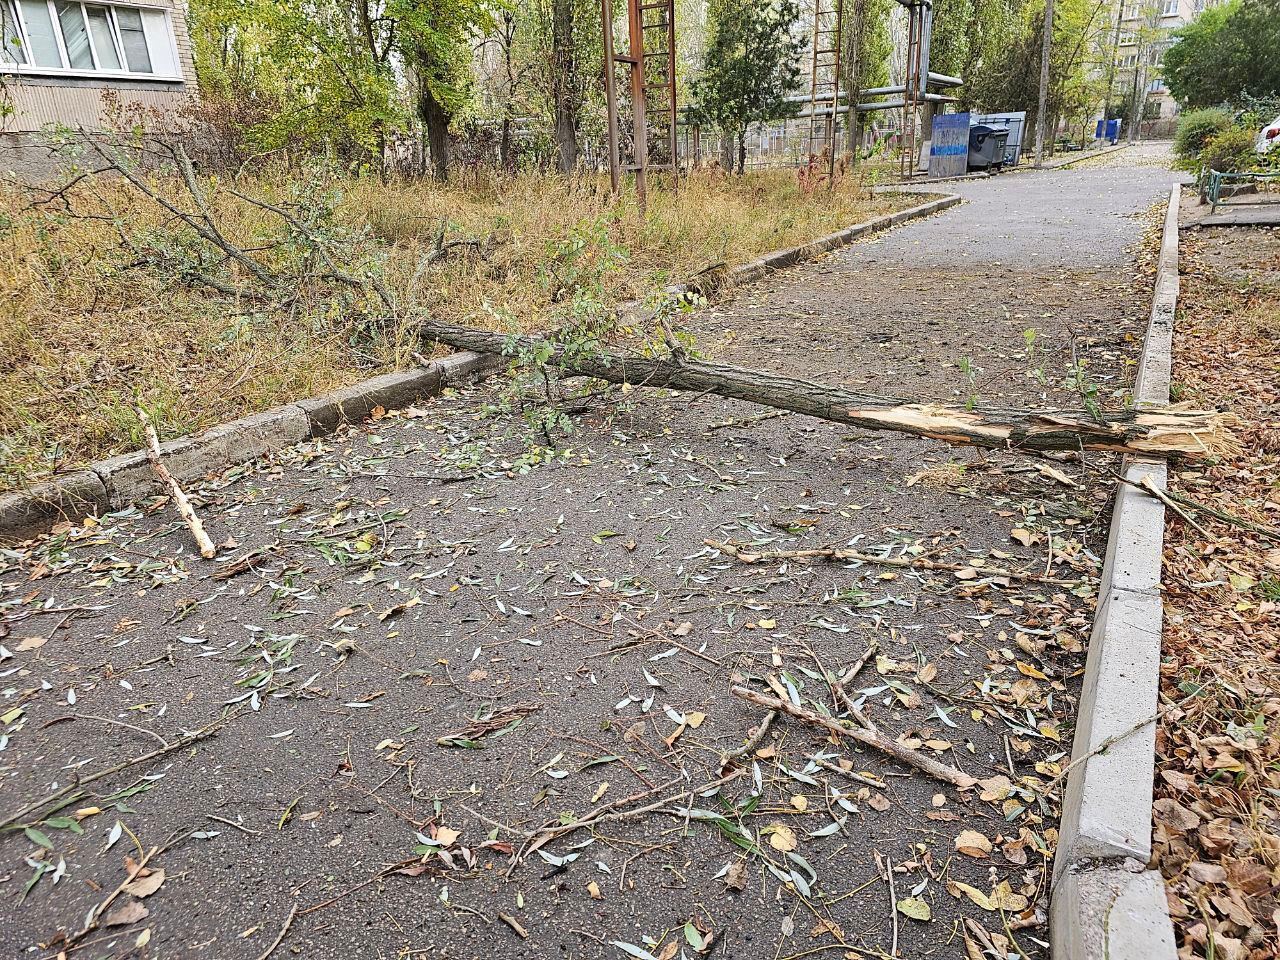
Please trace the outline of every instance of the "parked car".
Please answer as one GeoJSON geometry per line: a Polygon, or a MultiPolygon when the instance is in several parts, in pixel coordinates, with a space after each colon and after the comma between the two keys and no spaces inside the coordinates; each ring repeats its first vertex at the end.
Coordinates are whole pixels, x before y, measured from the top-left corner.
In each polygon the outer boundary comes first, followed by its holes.
{"type": "Polygon", "coordinates": [[[1261,130],[1256,145],[1257,153],[1266,154],[1275,151],[1280,153],[1280,117],[1277,117],[1273,122],[1261,130]]]}

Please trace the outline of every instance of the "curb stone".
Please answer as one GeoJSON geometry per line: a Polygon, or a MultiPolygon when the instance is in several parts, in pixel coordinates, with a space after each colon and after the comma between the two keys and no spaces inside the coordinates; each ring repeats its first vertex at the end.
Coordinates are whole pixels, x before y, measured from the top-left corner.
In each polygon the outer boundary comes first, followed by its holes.
{"type": "MultiPolygon", "coordinates": [[[[1176,960],[1176,948],[1163,881],[1158,871],[1144,869],[1152,855],[1152,813],[1155,767],[1155,716],[1158,700],[1163,608],[1160,586],[1164,527],[1164,504],[1134,486],[1148,476],[1159,490],[1166,485],[1167,467],[1162,460],[1126,456],[1117,489],[1071,756],[1088,758],[1068,775],[1053,874],[1050,927],[1053,960],[1176,960]]],[[[1174,187],[1169,196],[1148,330],[1134,388],[1134,400],[1137,405],[1168,404],[1173,326],[1179,288],[1177,251],[1180,187],[1174,187]]]]}
{"type": "Polygon", "coordinates": [[[1125,150],[1134,145],[1127,142],[1100,149],[1080,151],[1075,155],[1062,160],[1055,160],[1043,164],[1038,168],[1031,164],[1021,169],[1030,170],[1061,169],[1066,168],[1076,163],[1125,150]]]}
{"type": "MultiPolygon", "coordinates": [[[[159,446],[165,463],[178,482],[187,482],[302,441],[329,435],[344,423],[363,421],[376,407],[399,408],[495,371],[504,363],[500,356],[464,351],[436,360],[424,367],[380,375],[315,397],[303,399],[210,428],[202,433],[165,441],[159,446]]],[[[88,464],[86,468],[51,478],[28,489],[0,495],[0,542],[37,536],[58,521],[116,509],[161,490],[144,451],[133,451],[88,464]]],[[[797,247],[777,251],[727,271],[730,280],[739,285],[754,282],[776,271],[851,243],[859,237],[944,210],[963,201],[959,196],[949,195],[849,227],[797,247]]],[[[663,291],[670,295],[683,295],[687,287],[678,284],[663,291]]],[[[644,308],[640,302],[623,305],[620,309],[634,311],[644,308]]]]}
{"type": "Polygon", "coordinates": [[[1176,957],[1176,946],[1169,917],[1163,879],[1158,871],[1147,870],[1136,860],[1128,859],[1117,863],[1089,864],[1078,870],[1072,870],[1057,881],[1061,894],[1055,898],[1050,918],[1053,957],[1095,957],[1110,960],[1147,960],[1176,957]]]}

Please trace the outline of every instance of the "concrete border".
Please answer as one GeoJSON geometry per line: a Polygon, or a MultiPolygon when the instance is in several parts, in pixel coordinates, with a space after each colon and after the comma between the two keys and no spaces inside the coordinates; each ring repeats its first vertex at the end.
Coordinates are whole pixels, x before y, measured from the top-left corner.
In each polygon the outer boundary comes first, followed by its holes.
{"type": "MultiPolygon", "coordinates": [[[[184,483],[302,441],[328,435],[345,423],[363,421],[375,407],[400,408],[497,370],[503,361],[497,356],[466,351],[450,355],[423,367],[385,374],[315,397],[300,400],[225,423],[195,435],[173,439],[160,444],[163,458],[175,478],[184,483]]],[[[91,463],[76,471],[50,478],[27,489],[0,495],[0,543],[37,536],[59,520],[101,514],[158,492],[160,487],[142,450],[91,463]]],[[[944,210],[963,201],[959,196],[950,195],[875,218],[796,247],[779,250],[729,270],[726,277],[735,285],[751,283],[777,271],[849,244],[860,237],[944,210]]],[[[678,296],[687,292],[685,285],[674,285],[663,292],[678,296]]],[[[624,303],[622,310],[643,311],[643,302],[624,303]]]]}
{"type": "MultiPolygon", "coordinates": [[[[1133,486],[1147,476],[1162,490],[1167,480],[1164,460],[1125,457],[1117,489],[1071,756],[1087,758],[1068,775],[1053,874],[1050,926],[1053,960],[1176,960],[1176,946],[1162,878],[1157,871],[1145,869],[1151,858],[1156,723],[1162,631],[1161,572],[1165,505],[1133,486]]],[[[1165,405],[1169,400],[1173,324],[1179,290],[1178,259],[1179,186],[1169,196],[1149,323],[1134,388],[1135,405],[1165,405]]]]}
{"type": "Polygon", "coordinates": [[[1076,163],[1128,149],[1134,145],[1127,142],[1094,150],[1083,150],[1074,155],[1062,160],[1054,160],[1043,164],[1038,168],[1031,164],[1019,168],[1027,170],[1046,169],[1063,169],[1076,163]]]}

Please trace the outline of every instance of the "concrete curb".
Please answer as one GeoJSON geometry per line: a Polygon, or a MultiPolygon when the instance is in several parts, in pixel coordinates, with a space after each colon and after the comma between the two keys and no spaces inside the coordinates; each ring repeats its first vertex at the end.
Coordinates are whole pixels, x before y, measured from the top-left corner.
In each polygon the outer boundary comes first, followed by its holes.
{"type": "MultiPolygon", "coordinates": [[[[160,445],[164,461],[178,482],[191,482],[211,472],[248,461],[296,443],[330,434],[344,423],[364,421],[374,408],[398,409],[499,369],[503,358],[466,351],[451,355],[423,367],[381,375],[319,396],[300,400],[222,424],[196,435],[169,440],[160,445]]],[[[88,464],[84,469],[54,477],[25,490],[0,495],[0,542],[39,535],[55,522],[113,510],[161,491],[144,452],[136,451],[88,464]]],[[[958,196],[950,195],[849,227],[800,246],[776,251],[727,271],[734,285],[756,281],[775,271],[852,243],[856,238],[943,210],[962,201],[958,196]]],[[[681,295],[688,291],[682,284],[666,288],[668,295],[681,295]]],[[[622,310],[642,311],[643,303],[624,304],[622,310]]]]}
{"type": "Polygon", "coordinates": [[[1062,160],[1056,160],[1045,163],[1038,168],[1031,164],[1016,169],[1032,170],[1039,169],[1063,169],[1076,163],[1118,152],[1129,148],[1132,144],[1124,143],[1091,151],[1087,150],[1078,152],[1078,154],[1062,160]]]}
{"type": "Polygon", "coordinates": [[[828,235],[801,246],[775,251],[756,260],[740,265],[729,272],[729,278],[736,284],[752,283],[774,272],[847,245],[863,236],[884,230],[907,221],[930,215],[961,203],[963,199],[956,195],[948,195],[895,213],[882,216],[828,235]]]}
{"type": "MultiPolygon", "coordinates": [[[[1053,960],[1176,960],[1176,947],[1161,874],[1145,868],[1152,855],[1152,814],[1155,755],[1155,730],[1161,649],[1162,599],[1160,590],[1165,505],[1133,486],[1148,476],[1160,490],[1166,485],[1166,464],[1161,460],[1125,457],[1120,474],[1130,482],[1118,484],[1097,609],[1091,636],[1072,757],[1090,757],[1068,775],[1054,866],[1050,926],[1053,960]]],[[[1148,330],[1134,388],[1134,404],[1157,405],[1169,403],[1172,334],[1178,294],[1178,217],[1180,188],[1173,187],[1168,204],[1148,330]]]]}

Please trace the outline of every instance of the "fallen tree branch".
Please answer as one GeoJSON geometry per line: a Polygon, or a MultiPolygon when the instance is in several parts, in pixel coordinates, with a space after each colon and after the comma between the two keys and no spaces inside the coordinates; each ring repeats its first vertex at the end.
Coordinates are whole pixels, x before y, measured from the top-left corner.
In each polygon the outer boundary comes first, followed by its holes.
{"type": "Polygon", "coordinates": [[[1037,574],[990,567],[974,567],[967,565],[934,561],[923,558],[899,557],[881,557],[851,549],[823,548],[767,551],[756,553],[745,550],[733,544],[704,538],[704,544],[748,564],[767,561],[798,559],[855,560],[884,566],[955,572],[973,570],[979,575],[1065,586],[1077,586],[1086,581],[1051,578],[1037,574]]]}
{"type": "Polygon", "coordinates": [[[960,444],[989,448],[1040,451],[1089,449],[1160,455],[1181,454],[1196,456],[1225,453],[1238,447],[1229,429],[1236,419],[1231,414],[1174,407],[1131,409],[1098,417],[1081,410],[1027,411],[957,407],[873,396],[772,373],[700,361],[627,355],[567,347],[550,338],[503,334],[426,319],[421,324],[422,339],[452,346],[457,349],[512,356],[542,356],[568,374],[587,376],[613,383],[665,388],[696,393],[711,393],[871,430],[893,431],[960,444]]]}
{"type": "Polygon", "coordinates": [[[205,559],[213,559],[216,555],[216,547],[206,533],[200,520],[186,495],[161,458],[158,436],[150,418],[142,407],[138,406],[136,410],[143,426],[147,443],[146,451],[153,470],[159,480],[168,487],[177,509],[195,539],[201,556],[205,559]]]}
{"type": "Polygon", "coordinates": [[[86,777],[78,778],[40,799],[28,804],[0,820],[0,830],[22,821],[29,815],[53,803],[98,780],[134,766],[187,747],[213,734],[228,721],[242,712],[244,708],[238,708],[207,725],[163,747],[119,763],[86,777]]]}
{"type": "Polygon", "coordinates": [[[935,760],[917,751],[891,740],[882,733],[846,726],[834,719],[795,705],[788,700],[772,697],[741,686],[733,686],[730,691],[733,695],[756,705],[783,712],[808,723],[822,727],[838,735],[850,738],[881,751],[901,762],[962,789],[970,788],[977,783],[977,779],[953,767],[935,760]]]}

